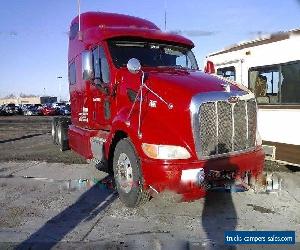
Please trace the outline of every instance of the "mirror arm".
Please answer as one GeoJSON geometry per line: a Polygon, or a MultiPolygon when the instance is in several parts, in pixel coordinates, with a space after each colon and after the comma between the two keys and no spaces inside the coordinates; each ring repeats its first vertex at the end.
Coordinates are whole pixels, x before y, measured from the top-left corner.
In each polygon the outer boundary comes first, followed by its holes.
{"type": "Polygon", "coordinates": [[[101,82],[99,83],[101,84],[95,84],[96,88],[105,94],[108,95],[110,94],[109,84],[108,84],[101,82]]]}

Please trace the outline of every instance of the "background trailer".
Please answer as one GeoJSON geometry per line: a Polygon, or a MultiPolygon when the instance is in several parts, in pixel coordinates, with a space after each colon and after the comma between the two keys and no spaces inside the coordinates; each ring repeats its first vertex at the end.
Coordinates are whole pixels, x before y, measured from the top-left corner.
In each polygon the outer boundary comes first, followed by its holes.
{"type": "Polygon", "coordinates": [[[295,164],[300,164],[300,62],[300,52],[299,48],[300,40],[300,28],[286,32],[281,32],[276,34],[270,35],[254,40],[240,43],[220,51],[211,54],[206,57],[207,61],[211,61],[215,65],[216,74],[233,80],[246,86],[255,93],[259,107],[258,120],[259,131],[262,137],[266,153],[274,159],[284,161],[295,164]]]}

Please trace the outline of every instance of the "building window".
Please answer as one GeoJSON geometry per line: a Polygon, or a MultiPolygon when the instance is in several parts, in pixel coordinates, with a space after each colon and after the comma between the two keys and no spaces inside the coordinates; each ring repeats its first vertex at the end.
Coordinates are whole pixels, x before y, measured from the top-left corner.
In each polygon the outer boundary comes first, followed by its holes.
{"type": "Polygon", "coordinates": [[[300,103],[300,62],[296,62],[298,63],[292,63],[284,65],[281,66],[281,80],[282,78],[281,85],[281,102],[284,103],[300,103]]]}
{"type": "Polygon", "coordinates": [[[108,62],[103,48],[102,47],[98,47],[93,50],[93,65],[95,77],[95,81],[106,83],[109,83],[110,81],[110,74],[108,62]]]}
{"type": "Polygon", "coordinates": [[[300,103],[300,62],[293,63],[283,64],[272,66],[267,66],[255,68],[249,70],[249,86],[250,90],[254,93],[257,99],[258,103],[263,104],[271,104],[290,103],[288,104],[300,103]]]}
{"type": "Polygon", "coordinates": [[[70,64],[69,67],[69,83],[70,85],[75,84],[76,84],[76,71],[75,62],[74,62],[70,64]]]}
{"type": "Polygon", "coordinates": [[[257,97],[258,103],[267,103],[274,104],[279,103],[279,86],[280,76],[279,69],[278,65],[273,67],[263,67],[256,69],[251,69],[250,72],[250,80],[249,87],[250,89],[255,95],[257,97]]]}
{"type": "Polygon", "coordinates": [[[233,66],[230,67],[220,68],[217,69],[217,75],[221,76],[225,78],[227,78],[233,81],[237,80],[236,79],[236,74],[235,67],[233,66]]]}

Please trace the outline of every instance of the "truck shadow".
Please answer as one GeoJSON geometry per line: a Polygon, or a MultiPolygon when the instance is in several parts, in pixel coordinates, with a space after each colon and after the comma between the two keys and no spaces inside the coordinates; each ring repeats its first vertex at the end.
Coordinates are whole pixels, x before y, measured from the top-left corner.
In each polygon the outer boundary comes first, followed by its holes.
{"type": "Polygon", "coordinates": [[[29,135],[25,135],[20,137],[11,139],[3,140],[0,141],[0,144],[10,142],[16,141],[20,140],[27,139],[38,136],[43,135],[48,133],[48,132],[46,133],[38,133],[29,135]]]}
{"type": "MultiPolygon", "coordinates": [[[[235,207],[233,202],[232,197],[231,191],[224,188],[213,188],[207,191],[207,193],[205,197],[204,206],[202,213],[202,226],[205,232],[208,239],[208,244],[214,248],[221,249],[235,249],[234,246],[225,245],[224,236],[224,231],[235,231],[237,224],[237,215],[235,207]]],[[[230,158],[224,159],[220,168],[214,164],[212,164],[214,160],[208,160],[204,167],[207,176],[210,170],[220,170],[224,169],[224,164],[227,170],[235,171],[239,168],[235,165],[230,162],[230,158]]],[[[234,180],[229,180],[225,182],[229,185],[233,184],[234,180]]]]}
{"type": "Polygon", "coordinates": [[[91,220],[112,203],[117,197],[115,190],[109,187],[105,188],[103,187],[102,183],[110,182],[112,176],[108,176],[98,182],[100,185],[96,184],[91,188],[81,195],[77,201],[73,204],[54,217],[49,220],[37,231],[31,235],[24,241],[17,246],[16,249],[50,249],[63,239],[66,235],[78,226],[81,222],[85,222],[91,220]]]}

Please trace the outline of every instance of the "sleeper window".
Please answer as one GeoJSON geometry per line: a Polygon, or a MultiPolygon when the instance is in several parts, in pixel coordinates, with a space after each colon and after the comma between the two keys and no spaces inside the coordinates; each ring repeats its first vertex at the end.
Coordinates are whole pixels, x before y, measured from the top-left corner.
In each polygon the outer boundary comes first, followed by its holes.
{"type": "Polygon", "coordinates": [[[69,67],[69,84],[75,84],[76,82],[76,69],[75,64],[74,62],[70,64],[69,67]]]}

